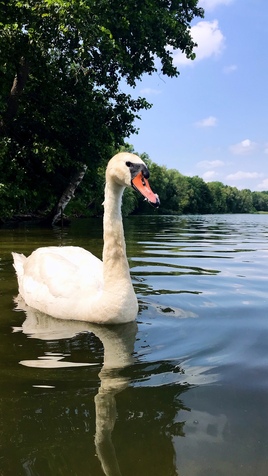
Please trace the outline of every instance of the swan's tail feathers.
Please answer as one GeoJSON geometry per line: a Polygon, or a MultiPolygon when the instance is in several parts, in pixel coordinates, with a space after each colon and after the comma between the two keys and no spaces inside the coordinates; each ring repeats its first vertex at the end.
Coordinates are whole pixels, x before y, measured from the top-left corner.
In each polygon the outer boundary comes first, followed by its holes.
{"type": "Polygon", "coordinates": [[[13,259],[14,261],[13,265],[16,271],[18,278],[22,277],[24,273],[24,264],[26,260],[26,258],[23,254],[19,254],[14,252],[12,252],[13,259]]]}

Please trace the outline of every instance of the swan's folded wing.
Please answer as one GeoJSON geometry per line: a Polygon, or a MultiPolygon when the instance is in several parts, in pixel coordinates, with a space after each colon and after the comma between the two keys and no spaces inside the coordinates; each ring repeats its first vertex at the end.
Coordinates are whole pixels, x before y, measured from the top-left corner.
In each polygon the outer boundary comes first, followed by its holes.
{"type": "Polygon", "coordinates": [[[72,295],[76,300],[86,295],[88,296],[96,294],[101,291],[103,284],[103,266],[101,261],[89,252],[80,248],[70,247],[57,248],[51,247],[37,250],[26,260],[24,267],[24,293],[35,293],[37,299],[42,300],[52,298],[70,298],[72,295]]]}

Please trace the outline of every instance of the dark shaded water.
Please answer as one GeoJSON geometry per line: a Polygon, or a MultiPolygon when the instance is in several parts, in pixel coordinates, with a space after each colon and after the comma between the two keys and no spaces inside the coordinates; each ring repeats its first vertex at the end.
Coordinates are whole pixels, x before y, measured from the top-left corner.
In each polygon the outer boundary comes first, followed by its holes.
{"type": "Polygon", "coordinates": [[[13,301],[17,288],[10,255],[11,250],[28,254],[38,246],[53,244],[76,244],[89,249],[100,257],[102,248],[101,220],[75,221],[65,232],[25,227],[0,231],[0,475],[69,476],[208,476],[251,475],[266,476],[268,472],[268,303],[267,295],[268,215],[233,215],[226,216],[178,217],[133,217],[125,220],[125,231],[132,276],[140,304],[137,323],[113,327],[103,327],[60,321],[30,312],[16,311],[13,301]]]}

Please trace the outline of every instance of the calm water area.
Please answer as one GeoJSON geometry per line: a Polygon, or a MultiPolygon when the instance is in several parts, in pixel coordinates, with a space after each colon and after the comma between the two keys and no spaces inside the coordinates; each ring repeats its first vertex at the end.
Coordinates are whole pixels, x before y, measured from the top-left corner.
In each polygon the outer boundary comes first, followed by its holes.
{"type": "Polygon", "coordinates": [[[79,245],[102,257],[102,219],[75,220],[65,230],[34,227],[29,224],[0,229],[0,476],[11,476],[268,476],[268,215],[160,216],[127,217],[124,221],[125,233],[131,274],[140,305],[137,322],[119,326],[102,326],[57,320],[28,309],[16,309],[17,284],[11,258],[11,251],[30,253],[39,246],[56,245],[79,245]]]}

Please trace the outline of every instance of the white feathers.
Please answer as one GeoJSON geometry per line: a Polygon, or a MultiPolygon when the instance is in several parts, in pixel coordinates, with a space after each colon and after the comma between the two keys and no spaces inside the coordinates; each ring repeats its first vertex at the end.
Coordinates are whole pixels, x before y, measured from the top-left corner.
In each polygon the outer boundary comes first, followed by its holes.
{"type": "Polygon", "coordinates": [[[139,163],[143,163],[140,158],[132,154],[122,153],[111,159],[107,168],[104,208],[104,237],[105,243],[103,255],[103,262],[83,248],[70,246],[64,247],[46,247],[37,249],[27,258],[23,255],[13,252],[14,264],[18,279],[19,293],[27,305],[44,313],[60,319],[78,320],[99,323],[122,323],[132,321],[136,318],[138,307],[137,300],[131,283],[126,255],[122,219],[120,212],[123,189],[131,183],[131,179],[129,169],[126,165],[126,161],[130,159],[139,163]]]}

